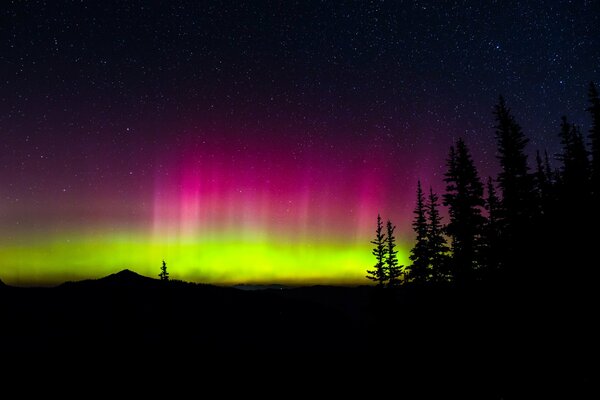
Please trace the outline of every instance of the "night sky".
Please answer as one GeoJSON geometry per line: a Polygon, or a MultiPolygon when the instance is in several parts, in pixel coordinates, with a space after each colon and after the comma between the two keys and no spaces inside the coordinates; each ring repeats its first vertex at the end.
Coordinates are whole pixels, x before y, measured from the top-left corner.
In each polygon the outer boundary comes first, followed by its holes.
{"type": "Polygon", "coordinates": [[[378,212],[398,225],[400,261],[406,263],[413,237],[410,226],[417,179],[441,193],[446,154],[452,141],[462,136],[471,148],[482,177],[497,172],[492,107],[502,93],[531,141],[529,148],[557,153],[559,117],[564,114],[587,131],[586,88],[590,80],[600,81],[600,1],[551,1],[355,2],[184,2],[90,1],[4,2],[0,12],[0,279],[11,284],[39,284],[98,277],[126,268],[155,277],[164,257],[173,278],[216,283],[365,283],[365,270],[373,265],[369,242],[378,212]]]}

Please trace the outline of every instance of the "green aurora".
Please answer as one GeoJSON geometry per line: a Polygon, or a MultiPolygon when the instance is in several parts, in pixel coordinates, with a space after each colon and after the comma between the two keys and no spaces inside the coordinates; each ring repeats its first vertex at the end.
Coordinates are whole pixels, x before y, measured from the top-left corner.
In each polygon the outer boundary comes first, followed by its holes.
{"type": "MultiPolygon", "coordinates": [[[[292,284],[308,284],[331,283],[345,285],[366,284],[365,271],[374,263],[369,242],[351,245],[341,242],[305,241],[301,243],[273,239],[241,240],[231,236],[205,238],[201,237],[173,240],[158,240],[142,233],[106,233],[84,234],[74,232],[16,239],[3,238],[0,246],[1,278],[6,284],[23,285],[53,285],[69,280],[97,278],[128,268],[146,276],[157,277],[162,260],[166,260],[172,279],[227,285],[244,283],[249,284],[273,283],[292,284]]],[[[399,258],[402,263],[407,261],[407,248],[401,243],[399,247],[399,258]]]]}

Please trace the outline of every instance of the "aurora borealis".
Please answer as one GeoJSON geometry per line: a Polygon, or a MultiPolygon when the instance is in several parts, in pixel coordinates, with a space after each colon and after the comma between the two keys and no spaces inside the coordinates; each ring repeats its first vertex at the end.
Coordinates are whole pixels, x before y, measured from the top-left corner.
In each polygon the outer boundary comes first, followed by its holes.
{"type": "Polygon", "coordinates": [[[344,5],[309,1],[269,4],[229,2],[32,2],[11,3],[0,11],[0,136],[0,280],[12,284],[54,284],[70,279],[96,278],[126,268],[155,277],[164,258],[174,279],[225,284],[250,283],[310,283],[365,284],[365,270],[373,265],[370,242],[378,212],[398,225],[399,263],[406,263],[412,240],[411,222],[416,180],[440,192],[447,148],[459,136],[468,141],[483,177],[495,171],[491,107],[501,92],[513,107],[534,148],[558,148],[556,115],[567,114],[578,124],[585,120],[585,85],[599,74],[598,4],[590,2],[491,2],[486,6],[462,2],[358,2],[344,5]]]}
{"type": "MultiPolygon", "coordinates": [[[[375,212],[411,213],[409,209],[403,210],[401,204],[411,205],[407,198],[398,206],[379,207],[388,198],[408,193],[401,188],[386,190],[385,181],[393,178],[391,174],[373,173],[378,157],[369,148],[352,163],[324,157],[291,155],[287,143],[271,144],[265,151],[250,142],[229,149],[205,140],[201,143],[190,143],[174,154],[165,154],[154,162],[162,168],[151,176],[130,179],[131,187],[123,193],[139,195],[139,204],[131,205],[128,198],[96,198],[94,193],[78,193],[75,198],[69,196],[74,187],[46,194],[47,202],[25,205],[26,212],[50,216],[49,221],[25,219],[13,221],[19,228],[3,238],[3,257],[16,261],[3,275],[8,282],[21,280],[23,271],[48,280],[79,279],[89,276],[102,276],[124,267],[155,276],[156,260],[167,259],[173,275],[178,278],[203,282],[231,283],[252,282],[326,282],[359,283],[364,277],[363,265],[370,263],[370,236],[375,212]],[[249,152],[240,155],[242,146],[249,152]]],[[[24,218],[13,210],[12,218],[24,218]]]]}

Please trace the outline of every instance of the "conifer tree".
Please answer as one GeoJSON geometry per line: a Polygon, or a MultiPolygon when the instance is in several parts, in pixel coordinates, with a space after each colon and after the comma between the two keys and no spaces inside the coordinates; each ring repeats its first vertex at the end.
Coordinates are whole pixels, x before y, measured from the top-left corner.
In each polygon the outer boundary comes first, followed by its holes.
{"type": "MultiPolygon", "coordinates": [[[[537,196],[539,200],[539,210],[542,215],[546,210],[546,205],[548,194],[548,181],[549,177],[546,175],[546,171],[539,150],[536,153],[536,165],[535,180],[536,186],[537,196]]],[[[489,188],[489,181],[488,186],[489,188]]]]}
{"type": "Polygon", "coordinates": [[[525,226],[532,216],[533,202],[533,181],[528,172],[527,157],[525,150],[528,140],[523,133],[521,128],[511,113],[510,109],[506,106],[504,98],[500,96],[499,101],[495,108],[494,114],[496,119],[496,136],[498,143],[498,157],[501,168],[498,179],[499,185],[502,192],[502,210],[508,236],[512,237],[525,226]]]}
{"type": "Polygon", "coordinates": [[[538,221],[538,216],[534,183],[534,176],[529,174],[528,161],[526,150],[528,140],[501,96],[494,112],[496,121],[495,132],[498,145],[498,157],[501,168],[498,177],[498,183],[502,198],[499,218],[502,226],[502,236],[500,242],[503,248],[498,252],[501,258],[500,263],[504,270],[502,275],[503,279],[522,281],[534,279],[536,273],[533,268],[536,264],[531,248],[533,245],[530,240],[532,237],[537,238],[538,234],[534,230],[538,221]]]}
{"type": "Polygon", "coordinates": [[[376,263],[373,270],[367,270],[367,278],[376,282],[378,287],[383,287],[388,278],[386,273],[385,266],[386,248],[385,235],[383,229],[383,223],[380,215],[378,213],[377,222],[376,235],[374,240],[370,242],[375,246],[372,251],[372,253],[376,259],[376,263]]]}
{"type": "Polygon", "coordinates": [[[421,183],[419,180],[417,183],[417,197],[416,206],[414,212],[414,219],[412,225],[413,229],[416,234],[415,244],[411,251],[409,258],[412,262],[407,279],[420,283],[425,282],[429,274],[428,269],[430,262],[428,254],[428,249],[427,238],[428,234],[424,194],[422,190],[421,183]]]}
{"type": "Polygon", "coordinates": [[[398,265],[397,253],[394,234],[395,227],[389,219],[387,223],[386,252],[385,267],[388,280],[388,287],[394,287],[400,284],[400,278],[402,274],[402,266],[398,265]]]}
{"type": "Polygon", "coordinates": [[[558,159],[562,162],[562,195],[562,199],[570,203],[580,203],[586,200],[590,192],[589,187],[589,162],[583,136],[578,127],[568,122],[566,116],[561,117],[561,125],[559,135],[562,148],[562,152],[558,155],[558,159]]]}
{"type": "Polygon", "coordinates": [[[500,210],[500,200],[497,195],[492,177],[488,177],[486,188],[487,195],[485,201],[485,208],[487,212],[487,218],[484,229],[483,240],[483,264],[486,271],[483,273],[488,275],[499,269],[500,265],[500,254],[501,226],[499,218],[500,210]]]}
{"type": "Polygon", "coordinates": [[[164,259],[162,262],[161,271],[159,275],[161,281],[168,281],[169,279],[169,274],[167,271],[166,261],[165,263],[164,259]]]}
{"type": "Polygon", "coordinates": [[[578,126],[572,124],[572,158],[574,173],[574,180],[573,184],[575,185],[577,193],[582,196],[586,196],[589,192],[590,165],[584,139],[578,126]]]}
{"type": "Polygon", "coordinates": [[[442,221],[439,211],[438,197],[430,187],[428,202],[426,206],[427,220],[426,245],[430,268],[431,279],[436,282],[448,280],[449,276],[448,266],[448,248],[446,240],[444,236],[442,221]]]}
{"type": "Polygon", "coordinates": [[[473,271],[479,267],[478,257],[480,241],[484,220],[480,208],[484,206],[483,195],[483,187],[467,146],[463,140],[459,139],[456,145],[456,150],[451,146],[448,162],[448,171],[445,176],[446,188],[446,193],[443,197],[445,205],[449,207],[449,214],[450,220],[446,229],[452,240],[452,264],[453,278],[460,283],[470,280],[474,277],[473,271]]]}
{"type": "Polygon", "coordinates": [[[488,177],[487,186],[487,192],[486,203],[485,207],[488,213],[488,224],[496,228],[496,230],[499,230],[498,221],[499,223],[498,217],[500,210],[500,200],[497,195],[493,181],[491,177],[488,177]]]}

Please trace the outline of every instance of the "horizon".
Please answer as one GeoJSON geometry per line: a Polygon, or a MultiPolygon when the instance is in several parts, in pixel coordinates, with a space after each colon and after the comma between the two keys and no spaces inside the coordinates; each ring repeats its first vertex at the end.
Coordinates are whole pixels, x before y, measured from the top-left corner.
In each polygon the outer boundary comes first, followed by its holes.
{"type": "MultiPolygon", "coordinates": [[[[333,287],[345,287],[349,288],[365,286],[371,286],[368,282],[363,279],[357,283],[346,282],[338,283],[332,283],[328,281],[318,282],[320,281],[298,283],[293,281],[289,282],[269,282],[231,283],[213,283],[190,281],[180,279],[176,276],[172,276],[169,281],[212,286],[237,288],[242,289],[246,287],[250,288],[249,290],[253,290],[252,288],[267,288],[276,287],[289,288],[312,287],[318,286],[333,287]]],[[[128,272],[140,277],[160,281],[159,273],[154,276],[150,276],[138,273],[138,272],[129,268],[124,268],[101,276],[87,277],[79,277],[75,279],[69,279],[59,282],[21,282],[18,284],[9,284],[0,277],[0,282],[7,286],[18,288],[53,288],[58,287],[64,284],[91,281],[97,281],[127,272],[128,272]]]]}

